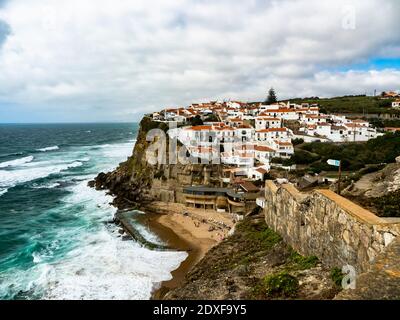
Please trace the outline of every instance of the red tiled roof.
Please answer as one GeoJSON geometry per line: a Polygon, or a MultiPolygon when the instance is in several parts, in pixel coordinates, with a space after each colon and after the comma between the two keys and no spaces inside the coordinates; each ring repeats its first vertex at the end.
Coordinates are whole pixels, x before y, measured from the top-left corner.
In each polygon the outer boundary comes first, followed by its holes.
{"type": "Polygon", "coordinates": [[[257,151],[264,152],[275,152],[275,150],[269,147],[265,146],[255,146],[255,150],[257,151]]]}
{"type": "Polygon", "coordinates": [[[282,120],[278,118],[263,116],[259,116],[261,117],[257,117],[256,120],[259,121],[278,121],[282,120]]]}
{"type": "Polygon", "coordinates": [[[212,126],[208,125],[201,125],[197,126],[193,126],[185,129],[188,130],[198,131],[205,130],[211,130],[212,128],[212,126]]]}
{"type": "Polygon", "coordinates": [[[266,169],[262,168],[257,168],[256,171],[262,174],[264,174],[268,172],[266,169]]]}
{"type": "Polygon", "coordinates": [[[286,132],[287,130],[287,128],[270,128],[266,129],[258,130],[255,132],[259,133],[274,132],[286,132]]]}

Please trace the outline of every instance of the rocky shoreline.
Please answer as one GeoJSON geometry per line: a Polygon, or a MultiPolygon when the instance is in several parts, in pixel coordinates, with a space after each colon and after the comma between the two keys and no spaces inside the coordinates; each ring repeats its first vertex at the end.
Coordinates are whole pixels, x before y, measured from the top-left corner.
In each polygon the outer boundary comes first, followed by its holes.
{"type": "Polygon", "coordinates": [[[302,257],[281,241],[279,236],[268,228],[262,216],[246,218],[235,227],[237,221],[232,221],[232,216],[219,215],[215,211],[207,213],[208,210],[190,209],[176,202],[177,191],[181,186],[176,177],[190,173],[192,183],[201,178],[204,168],[188,165],[183,167],[162,165],[154,166],[149,165],[145,158],[145,151],[149,145],[146,139],[146,131],[160,125],[145,117],[141,122],[137,140],[132,155],[115,170],[108,173],[101,173],[88,185],[99,190],[105,190],[115,197],[112,204],[119,209],[114,221],[134,239],[155,250],[178,250],[187,252],[188,256],[178,269],[172,272],[172,279],[161,283],[159,287],[154,288],[153,299],[267,299],[271,298],[304,299],[332,299],[339,289],[330,277],[330,271],[325,268],[312,257],[302,257]],[[267,294],[265,286],[265,275],[273,277],[285,276],[293,280],[296,284],[293,292],[288,295],[284,292],[278,292],[273,295],[267,294]],[[144,224],[167,245],[161,246],[147,242],[134,229],[129,211],[138,210],[145,212],[136,222],[144,224]],[[159,182],[165,179],[176,190],[160,189],[159,195],[154,188],[156,176],[159,182]]]}

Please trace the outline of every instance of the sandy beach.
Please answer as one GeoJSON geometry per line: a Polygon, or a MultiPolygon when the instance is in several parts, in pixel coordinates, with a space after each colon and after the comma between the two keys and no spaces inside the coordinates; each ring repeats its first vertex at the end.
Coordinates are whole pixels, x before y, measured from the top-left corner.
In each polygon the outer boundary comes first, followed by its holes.
{"type": "Polygon", "coordinates": [[[235,223],[232,217],[227,213],[218,213],[212,210],[208,210],[188,208],[181,204],[174,203],[154,202],[141,209],[148,214],[144,215],[141,222],[147,225],[149,229],[158,235],[169,247],[188,252],[188,257],[177,269],[172,272],[172,279],[162,283],[160,288],[157,288],[153,294],[153,299],[160,299],[170,290],[180,285],[184,280],[186,273],[198,262],[199,262],[210,249],[225,238],[235,223]]]}

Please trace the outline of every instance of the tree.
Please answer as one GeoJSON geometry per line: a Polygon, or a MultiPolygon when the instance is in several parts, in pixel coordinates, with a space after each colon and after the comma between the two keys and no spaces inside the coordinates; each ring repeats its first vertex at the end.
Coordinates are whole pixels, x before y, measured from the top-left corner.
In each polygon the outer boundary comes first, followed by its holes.
{"type": "Polygon", "coordinates": [[[202,121],[200,116],[199,115],[195,115],[197,116],[190,118],[189,122],[192,126],[203,125],[203,121],[202,121]]]}
{"type": "Polygon", "coordinates": [[[269,90],[267,100],[265,102],[268,104],[272,104],[277,102],[277,99],[275,91],[273,88],[269,88],[271,89],[269,90]]]}

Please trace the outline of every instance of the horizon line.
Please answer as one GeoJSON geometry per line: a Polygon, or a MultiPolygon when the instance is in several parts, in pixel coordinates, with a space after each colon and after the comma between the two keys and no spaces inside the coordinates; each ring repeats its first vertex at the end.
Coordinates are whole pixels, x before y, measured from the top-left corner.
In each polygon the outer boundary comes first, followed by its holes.
{"type": "Polygon", "coordinates": [[[60,122],[57,121],[53,122],[0,122],[0,125],[5,125],[32,124],[126,124],[137,123],[140,121],[109,121],[89,122],[81,122],[77,121],[65,122],[60,122]]]}

